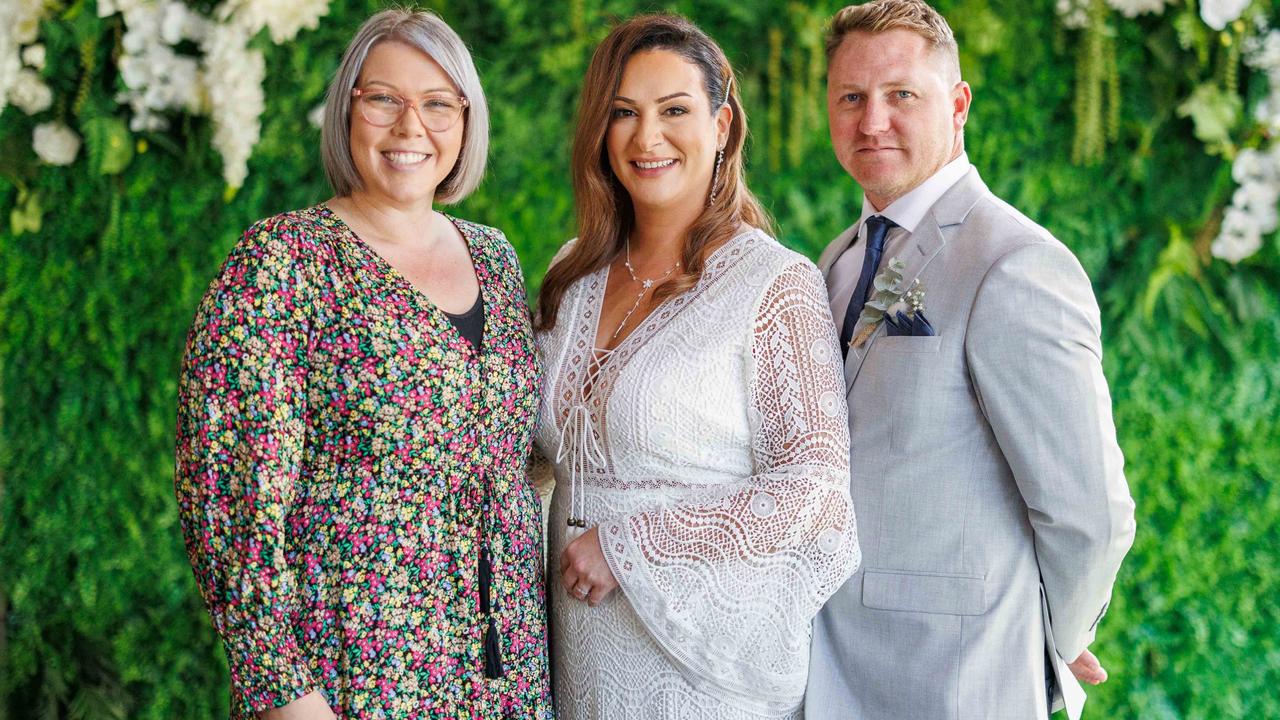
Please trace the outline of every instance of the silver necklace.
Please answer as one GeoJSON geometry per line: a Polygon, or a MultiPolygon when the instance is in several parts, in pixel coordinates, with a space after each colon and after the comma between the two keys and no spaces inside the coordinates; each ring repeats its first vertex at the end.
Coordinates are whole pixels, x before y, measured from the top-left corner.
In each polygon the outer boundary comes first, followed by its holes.
{"type": "Polygon", "coordinates": [[[655,284],[664,280],[672,274],[680,265],[679,260],[662,275],[655,279],[646,278],[642,280],[637,275],[631,262],[629,241],[629,237],[625,244],[625,253],[624,264],[632,281],[641,285],[641,289],[632,307],[625,315],[611,339],[616,340],[634,313],[639,307],[645,295],[655,284]]]}

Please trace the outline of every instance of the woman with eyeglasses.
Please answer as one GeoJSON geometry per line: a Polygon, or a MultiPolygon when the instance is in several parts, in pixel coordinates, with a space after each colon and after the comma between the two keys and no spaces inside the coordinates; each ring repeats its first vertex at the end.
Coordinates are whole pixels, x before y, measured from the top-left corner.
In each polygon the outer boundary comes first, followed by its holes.
{"type": "Polygon", "coordinates": [[[229,659],[233,718],[550,718],[539,503],[524,473],[538,404],[538,375],[521,272],[514,250],[499,230],[448,216],[436,207],[465,198],[480,182],[488,145],[488,112],[473,62],[460,38],[433,13],[387,10],[366,21],[349,45],[327,95],[322,135],[324,167],[336,197],[323,204],[262,220],[245,232],[200,304],[188,341],[179,391],[176,489],[185,539],[198,584],[229,659]]]}
{"type": "Polygon", "coordinates": [[[596,48],[583,84],[572,163],[579,233],[554,262],[542,286],[536,336],[546,371],[537,443],[542,456],[554,461],[556,482],[549,523],[551,625],[556,708],[560,720],[778,720],[798,718],[808,670],[809,624],[821,605],[856,569],[858,551],[848,483],[849,460],[845,385],[823,279],[812,263],[770,237],[768,218],[745,184],[743,152],[747,126],[732,70],[722,50],[698,28],[679,16],[649,14],[621,23],[596,48]]]}

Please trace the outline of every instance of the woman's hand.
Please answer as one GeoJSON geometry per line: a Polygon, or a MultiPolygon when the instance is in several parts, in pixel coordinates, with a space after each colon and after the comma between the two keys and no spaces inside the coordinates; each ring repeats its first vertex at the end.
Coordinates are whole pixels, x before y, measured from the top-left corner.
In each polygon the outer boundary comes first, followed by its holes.
{"type": "Polygon", "coordinates": [[[598,527],[593,527],[568,545],[563,552],[560,567],[563,585],[570,596],[587,602],[592,607],[596,606],[618,587],[618,583],[609,567],[600,547],[598,527]]]}
{"type": "Polygon", "coordinates": [[[283,706],[263,711],[258,714],[259,720],[336,720],[335,715],[320,692],[312,691],[305,695],[283,706]]]}

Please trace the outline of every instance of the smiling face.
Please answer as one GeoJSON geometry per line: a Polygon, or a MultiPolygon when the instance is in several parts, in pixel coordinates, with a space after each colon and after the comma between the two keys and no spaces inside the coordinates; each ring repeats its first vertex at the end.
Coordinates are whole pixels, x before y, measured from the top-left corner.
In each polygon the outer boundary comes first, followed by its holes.
{"type": "Polygon", "coordinates": [[[706,205],[717,151],[726,141],[733,112],[725,104],[712,113],[701,69],[675,52],[658,49],[636,53],[627,61],[616,96],[612,100],[611,118],[605,140],[611,168],[629,194],[637,210],[646,209],[667,211],[685,207],[699,210],[706,205]]]}
{"type": "MultiPolygon", "coordinates": [[[[350,142],[352,158],[364,188],[353,193],[364,201],[400,208],[433,201],[436,189],[451,171],[458,159],[464,133],[465,115],[446,131],[429,131],[411,106],[390,127],[378,127],[365,120],[355,100],[352,101],[350,142]]],[[[390,41],[376,44],[369,52],[355,86],[369,91],[382,90],[414,99],[436,92],[458,95],[459,91],[441,67],[426,54],[404,43],[390,41]]]]}
{"type": "Polygon", "coordinates": [[[925,38],[909,30],[895,29],[880,33],[852,32],[845,36],[829,63],[827,99],[831,138],[839,162],[860,186],[878,211],[921,184],[964,150],[962,132],[971,99],[969,86],[949,72],[945,59],[932,49],[925,38]]]}

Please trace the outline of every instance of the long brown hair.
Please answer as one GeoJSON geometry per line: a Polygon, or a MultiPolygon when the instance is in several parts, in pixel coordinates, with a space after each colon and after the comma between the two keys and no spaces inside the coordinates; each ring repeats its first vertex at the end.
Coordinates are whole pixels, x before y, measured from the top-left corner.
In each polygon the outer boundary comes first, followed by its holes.
{"type": "Polygon", "coordinates": [[[681,270],[654,290],[654,302],[694,287],[711,252],[736,234],[744,224],[772,232],[770,219],[745,184],[742,152],[747,133],[746,120],[731,67],[721,48],[697,27],[683,17],[667,14],[638,15],[614,28],[595,50],[584,81],[573,145],[572,170],[579,240],[548,270],[542,285],[534,324],[540,331],[554,327],[563,295],[572,283],[610,263],[622,248],[635,223],[631,198],[610,167],[605,140],[611,117],[612,103],[628,59],[637,52],[658,49],[671,50],[700,69],[712,114],[727,102],[733,113],[714,199],[689,229],[682,249],[681,270]]]}

